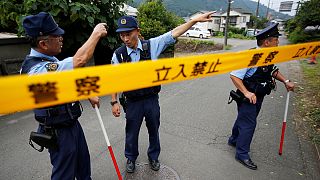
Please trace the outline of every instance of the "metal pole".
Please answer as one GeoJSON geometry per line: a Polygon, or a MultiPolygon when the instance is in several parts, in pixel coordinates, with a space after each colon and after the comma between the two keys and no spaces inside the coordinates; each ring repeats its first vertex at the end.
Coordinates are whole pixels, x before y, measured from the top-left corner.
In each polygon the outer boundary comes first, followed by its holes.
{"type": "Polygon", "coordinates": [[[268,5],[266,15],[266,19],[268,19],[269,8],[270,4],[270,0],[268,1],[268,5]]]}
{"type": "Polygon", "coordinates": [[[288,108],[290,96],[290,91],[288,91],[287,94],[286,104],[285,109],[284,118],[282,126],[282,130],[280,142],[279,150],[279,154],[281,157],[283,148],[284,137],[286,126],[286,122],[287,118],[288,108]]]}
{"type": "Polygon", "coordinates": [[[96,114],[97,114],[99,122],[101,126],[101,128],[103,132],[108,148],[109,152],[111,157],[116,171],[118,176],[118,180],[122,180],[122,177],[117,164],[112,148],[106,131],[102,120],[100,112],[96,104],[95,106],[96,114]]]}
{"type": "Polygon", "coordinates": [[[258,0],[258,2],[256,10],[256,17],[257,19],[255,23],[254,30],[254,36],[256,34],[257,22],[258,21],[259,9],[260,0],[258,0]]]}
{"type": "Polygon", "coordinates": [[[230,14],[231,0],[228,0],[228,3],[227,14],[225,26],[224,39],[224,49],[226,49],[227,45],[228,31],[229,18],[230,14]]]}

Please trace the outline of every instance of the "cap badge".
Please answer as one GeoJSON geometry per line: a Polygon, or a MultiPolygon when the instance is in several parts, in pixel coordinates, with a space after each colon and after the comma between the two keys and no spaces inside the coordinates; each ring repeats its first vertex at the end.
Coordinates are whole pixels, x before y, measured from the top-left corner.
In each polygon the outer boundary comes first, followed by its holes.
{"type": "Polygon", "coordinates": [[[122,25],[126,24],[126,19],[121,19],[121,23],[122,25]]]}

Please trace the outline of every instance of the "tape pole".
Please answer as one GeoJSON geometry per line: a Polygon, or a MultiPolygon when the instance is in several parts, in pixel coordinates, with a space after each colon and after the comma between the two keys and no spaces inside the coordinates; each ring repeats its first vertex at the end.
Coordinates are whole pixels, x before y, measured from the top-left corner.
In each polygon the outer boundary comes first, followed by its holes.
{"type": "Polygon", "coordinates": [[[285,109],[283,122],[282,125],[282,129],[280,142],[279,149],[279,154],[281,157],[283,149],[284,137],[285,132],[286,128],[287,115],[288,111],[289,102],[290,96],[290,91],[288,91],[287,94],[285,109]]]}
{"type": "Polygon", "coordinates": [[[96,96],[103,96],[109,94],[143,88],[182,81],[213,76],[230,72],[230,71],[244,68],[248,68],[267,65],[305,58],[320,53],[320,42],[315,42],[267,48],[217,54],[209,54],[162,59],[155,61],[144,61],[136,63],[125,63],[117,65],[108,65],[74,69],[74,70],[59,72],[52,72],[30,76],[26,75],[18,75],[0,78],[0,114],[4,114],[38,108],[51,106],[84,99],[96,96]]]}
{"type": "Polygon", "coordinates": [[[102,120],[100,112],[96,104],[95,107],[96,113],[98,117],[98,118],[102,131],[103,132],[106,143],[111,157],[117,174],[119,180],[122,180],[122,177],[120,172],[119,169],[116,159],[114,155],[113,150],[111,145],[105,128],[102,120]]]}

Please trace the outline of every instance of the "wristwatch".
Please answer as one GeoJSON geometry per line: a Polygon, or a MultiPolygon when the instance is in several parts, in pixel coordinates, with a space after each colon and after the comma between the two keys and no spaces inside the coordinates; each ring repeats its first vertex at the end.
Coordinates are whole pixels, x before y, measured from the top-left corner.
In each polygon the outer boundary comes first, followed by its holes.
{"type": "Polygon", "coordinates": [[[112,106],[117,103],[119,102],[117,101],[112,101],[110,102],[111,106],[112,106]]]}

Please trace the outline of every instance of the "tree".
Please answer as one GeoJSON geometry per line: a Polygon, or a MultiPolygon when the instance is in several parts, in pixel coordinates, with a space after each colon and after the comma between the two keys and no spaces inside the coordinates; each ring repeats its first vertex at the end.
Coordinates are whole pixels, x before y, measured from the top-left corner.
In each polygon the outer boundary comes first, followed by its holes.
{"type": "Polygon", "coordinates": [[[307,1],[302,4],[296,16],[296,20],[298,24],[301,28],[304,28],[308,26],[319,26],[320,24],[320,0],[309,0],[311,1],[307,1]]]}
{"type": "Polygon", "coordinates": [[[259,29],[264,29],[266,27],[268,20],[265,18],[259,18],[255,16],[251,16],[250,20],[249,25],[250,28],[254,28],[256,24],[256,28],[259,29]]]}
{"type": "Polygon", "coordinates": [[[119,40],[118,36],[115,32],[116,27],[115,20],[121,16],[120,8],[126,0],[52,0],[51,1],[45,0],[1,0],[0,7],[1,14],[0,29],[3,30],[12,30],[8,32],[18,32],[21,36],[23,33],[21,19],[27,15],[34,14],[44,11],[51,14],[59,25],[61,27],[65,30],[63,52],[60,57],[72,56],[81,45],[87,40],[95,25],[101,22],[106,22],[109,27],[108,36],[99,43],[99,46],[103,46],[103,52],[106,52],[106,48],[112,56],[112,50],[119,45],[119,40]]]}
{"type": "Polygon", "coordinates": [[[286,29],[289,33],[289,40],[294,43],[302,42],[315,41],[320,39],[320,34],[319,30],[316,29],[311,31],[306,31],[305,27],[310,26],[314,26],[319,27],[320,25],[320,0],[309,0],[311,1],[307,1],[303,2],[295,18],[291,20],[289,20],[286,24],[286,29]]]}
{"type": "Polygon", "coordinates": [[[171,30],[180,24],[183,23],[183,19],[168,11],[166,9],[162,2],[162,0],[148,0],[148,1],[140,5],[138,9],[138,19],[141,30],[141,33],[144,38],[147,39],[158,36],[166,32],[171,30]]]}

